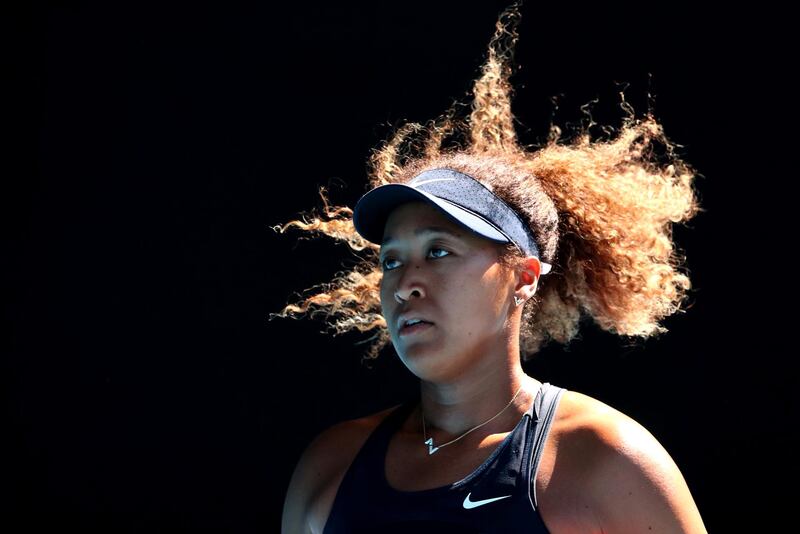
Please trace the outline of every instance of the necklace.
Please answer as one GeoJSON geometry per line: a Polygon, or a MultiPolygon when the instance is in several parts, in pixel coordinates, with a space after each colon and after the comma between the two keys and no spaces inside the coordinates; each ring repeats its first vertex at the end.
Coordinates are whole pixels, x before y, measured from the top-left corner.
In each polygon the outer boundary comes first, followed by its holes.
{"type": "Polygon", "coordinates": [[[509,407],[520,392],[523,386],[520,387],[507,405],[503,409],[490,419],[471,429],[457,438],[439,446],[433,446],[433,438],[427,438],[425,426],[425,419],[421,407],[420,410],[422,416],[423,430],[423,434],[425,439],[424,444],[428,446],[428,454],[431,455],[441,448],[446,446],[462,438],[471,432],[493,420],[509,407]]]}

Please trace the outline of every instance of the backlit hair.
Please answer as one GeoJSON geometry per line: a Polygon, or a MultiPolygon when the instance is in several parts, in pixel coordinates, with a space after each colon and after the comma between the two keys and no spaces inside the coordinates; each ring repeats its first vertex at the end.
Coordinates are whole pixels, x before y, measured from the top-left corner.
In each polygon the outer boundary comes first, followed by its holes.
{"type": "MultiPolygon", "coordinates": [[[[365,192],[381,184],[406,182],[424,170],[443,167],[461,171],[481,181],[526,219],[537,239],[542,261],[552,264],[554,270],[540,278],[536,293],[524,306],[520,330],[520,353],[526,361],[550,341],[567,344],[578,334],[581,317],[588,316],[605,331],[632,338],[645,338],[666,332],[660,320],[679,311],[691,286],[689,276],[681,271],[685,258],[677,251],[671,235],[671,224],[689,221],[700,209],[692,184],[696,173],[678,157],[660,125],[650,113],[638,120],[624,98],[622,108],[628,112],[619,131],[606,127],[611,139],[593,141],[586,127],[569,142],[561,142],[561,129],[551,123],[547,142],[535,151],[519,144],[512,116],[509,56],[517,37],[518,7],[514,4],[500,15],[479,77],[474,83],[471,109],[468,117],[459,118],[456,104],[437,119],[425,125],[410,122],[398,128],[370,157],[365,192]],[[656,156],[655,144],[661,143],[661,158],[656,156]]],[[[381,268],[378,261],[380,246],[364,240],[353,228],[351,207],[331,205],[323,187],[319,189],[323,208],[272,228],[282,233],[292,227],[345,242],[361,261],[350,270],[337,273],[331,282],[307,289],[311,293],[269,317],[323,316],[334,335],[355,330],[373,335],[358,344],[372,342],[364,356],[372,360],[391,341],[380,303],[381,268]]],[[[519,268],[522,257],[514,246],[503,246],[499,260],[509,268],[519,268]]]]}

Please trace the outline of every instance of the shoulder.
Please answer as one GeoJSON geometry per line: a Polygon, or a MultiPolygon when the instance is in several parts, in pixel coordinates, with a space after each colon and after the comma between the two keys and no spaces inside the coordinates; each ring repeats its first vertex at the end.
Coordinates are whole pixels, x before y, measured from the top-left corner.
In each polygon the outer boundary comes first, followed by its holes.
{"type": "MultiPolygon", "coordinates": [[[[627,415],[592,397],[573,391],[563,393],[551,432],[555,457],[551,471],[553,495],[570,496],[564,500],[582,512],[583,520],[593,524],[584,526],[592,531],[613,532],[646,532],[650,531],[704,533],[705,529],[698,510],[679,468],[658,440],[642,425],[627,415]]],[[[543,509],[547,498],[543,495],[543,509]]]]}
{"type": "Polygon", "coordinates": [[[381,421],[398,406],[394,406],[370,415],[333,424],[316,435],[303,450],[295,467],[288,486],[282,513],[282,532],[303,533],[318,532],[326,517],[344,473],[370,434],[381,421]]]}

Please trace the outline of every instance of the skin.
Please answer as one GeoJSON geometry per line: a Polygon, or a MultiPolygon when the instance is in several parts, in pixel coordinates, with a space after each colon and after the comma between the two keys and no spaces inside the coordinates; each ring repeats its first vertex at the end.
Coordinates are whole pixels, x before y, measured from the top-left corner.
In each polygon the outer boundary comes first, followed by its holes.
{"type": "MultiPolygon", "coordinates": [[[[518,343],[522,306],[514,306],[513,296],[529,299],[536,291],[540,264],[535,257],[527,258],[524,267],[512,273],[497,262],[498,245],[469,231],[424,202],[403,203],[390,214],[383,236],[395,238],[380,249],[383,274],[380,298],[392,341],[401,361],[421,380],[421,402],[390,441],[384,469],[389,484],[397,489],[411,491],[447,485],[468,475],[493,452],[530,407],[541,382],[525,374],[521,367],[518,343]],[[399,315],[410,312],[436,324],[415,336],[399,335],[399,315]],[[427,433],[441,449],[431,456],[423,447],[422,412],[427,433]],[[415,230],[433,226],[444,227],[457,235],[415,234],[415,230]],[[447,446],[442,446],[499,413],[496,418],[447,446]]],[[[594,533],[706,533],[705,526],[687,485],[676,464],[658,441],[642,425],[606,404],[575,391],[565,391],[558,406],[531,489],[543,521],[551,534],[594,533]]],[[[371,432],[396,406],[373,415],[336,424],[319,434],[302,454],[289,485],[282,518],[282,533],[322,533],[343,476],[371,432]]]]}
{"type": "MultiPolygon", "coordinates": [[[[519,331],[522,306],[514,306],[513,295],[526,300],[532,296],[538,282],[540,264],[536,258],[529,258],[528,270],[521,273],[521,281],[514,285],[511,275],[496,261],[500,246],[465,229],[426,203],[413,202],[401,205],[389,215],[383,237],[391,236],[394,241],[382,247],[380,257],[383,273],[380,295],[382,308],[396,352],[402,361],[421,380],[421,402],[426,427],[434,437],[434,443],[445,443],[493,417],[505,407],[520,387],[530,381],[519,364],[519,331]],[[419,335],[400,336],[398,320],[402,313],[418,315],[435,324],[419,335]],[[414,235],[414,230],[431,226],[444,227],[455,233],[456,238],[438,233],[414,235]]],[[[515,404],[498,417],[502,421],[518,421],[533,401],[530,391],[521,391],[515,400],[515,404]]]]}

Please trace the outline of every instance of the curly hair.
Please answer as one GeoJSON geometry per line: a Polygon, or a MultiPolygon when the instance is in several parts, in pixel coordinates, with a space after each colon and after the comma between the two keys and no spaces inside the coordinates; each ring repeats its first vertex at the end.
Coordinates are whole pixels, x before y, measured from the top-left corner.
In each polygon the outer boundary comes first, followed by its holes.
{"type": "MultiPolygon", "coordinates": [[[[537,151],[518,143],[511,110],[510,55],[517,38],[518,6],[513,4],[499,16],[480,75],[474,84],[470,116],[458,118],[456,101],[443,115],[424,126],[416,123],[403,124],[369,157],[367,190],[388,183],[405,183],[424,170],[449,167],[477,179],[519,213],[533,229],[542,260],[553,265],[552,271],[540,278],[536,293],[524,306],[519,335],[521,359],[527,361],[551,340],[566,345],[578,335],[581,318],[589,315],[603,330],[635,340],[667,332],[658,321],[679,311],[691,286],[689,277],[681,271],[685,257],[677,251],[671,236],[671,223],[686,222],[701,210],[692,185],[695,173],[678,155],[651,113],[638,120],[622,95],[622,107],[628,113],[615,137],[613,127],[604,127],[612,139],[593,141],[586,126],[569,142],[560,142],[561,129],[551,123],[547,140],[537,151]],[[663,163],[657,155],[656,143],[663,144],[663,163]]],[[[379,246],[363,239],[354,229],[350,207],[330,205],[324,187],[319,188],[323,209],[271,228],[283,234],[290,226],[346,242],[360,260],[350,271],[336,273],[332,282],[308,288],[313,293],[268,318],[324,313],[335,335],[354,330],[375,333],[359,344],[374,341],[364,356],[373,360],[390,341],[386,320],[381,316],[379,246]]],[[[505,267],[520,268],[524,258],[513,244],[503,245],[499,260],[505,267]]]]}

